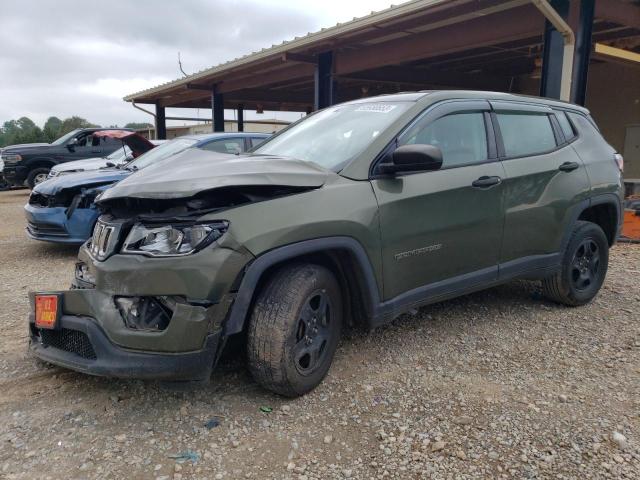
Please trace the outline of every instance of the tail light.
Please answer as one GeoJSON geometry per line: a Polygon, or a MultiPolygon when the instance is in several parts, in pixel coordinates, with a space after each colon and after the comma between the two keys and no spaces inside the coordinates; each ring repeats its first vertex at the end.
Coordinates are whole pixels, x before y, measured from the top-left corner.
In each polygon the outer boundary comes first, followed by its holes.
{"type": "Polygon", "coordinates": [[[624,160],[623,156],[617,153],[614,156],[615,161],[620,171],[623,172],[624,170],[624,160]]]}

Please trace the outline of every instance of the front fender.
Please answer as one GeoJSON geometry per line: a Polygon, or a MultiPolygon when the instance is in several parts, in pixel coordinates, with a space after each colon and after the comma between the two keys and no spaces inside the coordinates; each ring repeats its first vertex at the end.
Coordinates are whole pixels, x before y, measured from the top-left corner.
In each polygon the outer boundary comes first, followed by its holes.
{"type": "Polygon", "coordinates": [[[369,316],[373,316],[380,304],[380,298],[374,270],[363,246],[355,238],[340,236],[334,236],[309,240],[279,247],[261,255],[249,264],[244,273],[225,326],[225,335],[231,335],[242,331],[259,282],[264,273],[273,266],[308,254],[331,251],[347,251],[355,261],[357,277],[361,280],[360,290],[369,316]]]}

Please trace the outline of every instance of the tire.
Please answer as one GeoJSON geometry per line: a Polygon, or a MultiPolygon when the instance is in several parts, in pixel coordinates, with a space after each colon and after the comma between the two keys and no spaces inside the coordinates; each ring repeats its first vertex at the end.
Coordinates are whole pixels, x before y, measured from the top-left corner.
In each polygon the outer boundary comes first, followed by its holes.
{"type": "Polygon", "coordinates": [[[28,175],[26,181],[27,185],[31,190],[36,185],[47,179],[48,174],[51,169],[42,167],[38,168],[32,170],[28,175]]]}
{"type": "Polygon", "coordinates": [[[296,264],[280,269],[270,278],[259,293],[253,309],[248,330],[247,346],[249,368],[255,380],[265,388],[281,395],[291,397],[303,395],[319,385],[328,372],[339,340],[342,321],[342,296],[338,282],[329,270],[321,266],[310,264],[296,264]]]}
{"type": "Polygon", "coordinates": [[[551,300],[569,306],[579,306],[588,303],[596,296],[602,285],[606,276],[608,266],[609,248],[607,237],[601,228],[594,223],[583,221],[577,221],[563,255],[561,268],[559,272],[547,278],[542,281],[543,292],[551,300]]]}

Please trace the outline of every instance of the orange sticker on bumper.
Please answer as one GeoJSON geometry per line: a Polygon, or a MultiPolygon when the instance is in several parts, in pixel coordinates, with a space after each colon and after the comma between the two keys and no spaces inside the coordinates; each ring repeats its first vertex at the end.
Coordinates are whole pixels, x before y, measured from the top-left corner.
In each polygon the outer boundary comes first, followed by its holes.
{"type": "Polygon", "coordinates": [[[56,327],[59,309],[59,295],[44,294],[46,295],[35,295],[35,324],[37,328],[53,329],[56,327]]]}

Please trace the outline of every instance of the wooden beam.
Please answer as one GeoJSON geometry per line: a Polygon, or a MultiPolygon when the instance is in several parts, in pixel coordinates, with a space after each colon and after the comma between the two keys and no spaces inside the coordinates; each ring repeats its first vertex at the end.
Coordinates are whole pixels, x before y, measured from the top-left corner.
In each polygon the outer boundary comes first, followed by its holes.
{"type": "Polygon", "coordinates": [[[420,60],[446,54],[455,53],[478,47],[498,44],[542,34],[545,18],[532,6],[523,6],[441,29],[421,33],[383,43],[352,50],[337,52],[336,57],[335,71],[338,76],[386,65],[393,65],[405,62],[420,60]]]}
{"type": "Polygon", "coordinates": [[[173,107],[177,105],[195,100],[205,99],[210,102],[211,91],[211,87],[206,90],[186,90],[186,89],[182,92],[163,98],[159,99],[158,104],[164,107],[173,107]]]}
{"type": "Polygon", "coordinates": [[[315,67],[313,65],[302,63],[297,63],[291,66],[288,66],[264,73],[257,72],[238,78],[225,78],[218,88],[221,93],[225,93],[259,87],[266,87],[272,84],[293,80],[305,77],[312,79],[315,67]]]}
{"type": "Polygon", "coordinates": [[[625,2],[618,0],[597,0],[595,14],[596,18],[635,28],[640,29],[640,6],[635,2],[625,2]]]}
{"type": "Polygon", "coordinates": [[[281,55],[282,62],[293,62],[315,64],[317,63],[317,58],[313,55],[302,54],[298,53],[286,52],[281,55]]]}
{"type": "Polygon", "coordinates": [[[200,84],[187,83],[185,88],[192,90],[202,90],[210,92],[214,86],[210,85],[198,85],[200,84]]]}
{"type": "Polygon", "coordinates": [[[350,75],[346,78],[375,82],[395,83],[420,87],[424,85],[445,85],[450,87],[467,88],[471,88],[483,90],[503,90],[508,84],[510,78],[484,74],[485,73],[472,74],[460,72],[448,72],[440,70],[419,69],[410,67],[394,67],[392,66],[364,72],[358,72],[350,75]]]}

